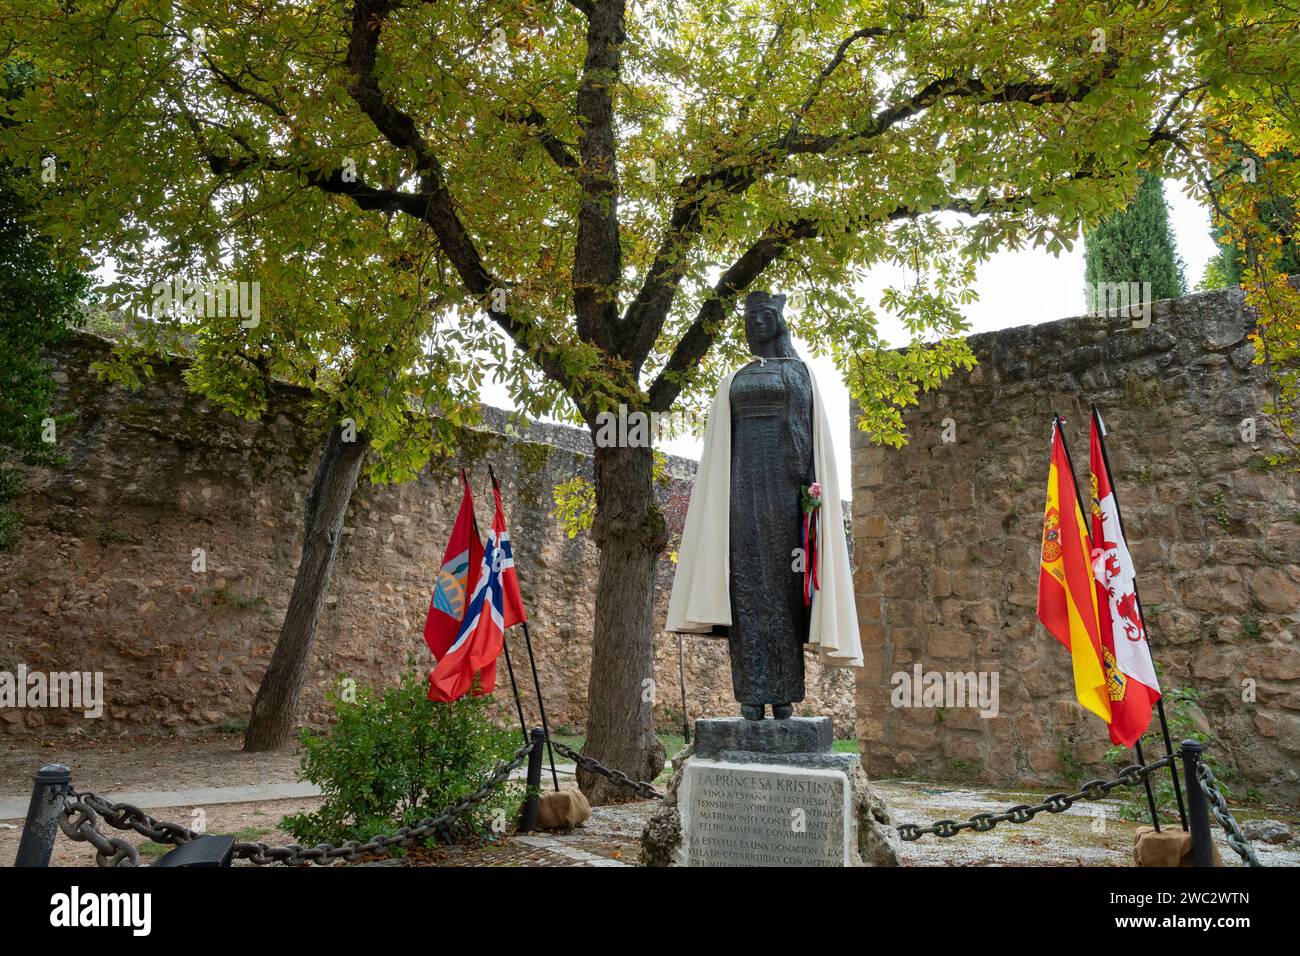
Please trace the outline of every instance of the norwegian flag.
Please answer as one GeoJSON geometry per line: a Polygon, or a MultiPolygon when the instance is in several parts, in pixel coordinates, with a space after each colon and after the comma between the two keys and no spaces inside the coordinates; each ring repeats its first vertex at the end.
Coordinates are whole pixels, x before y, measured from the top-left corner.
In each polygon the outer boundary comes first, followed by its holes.
{"type": "Polygon", "coordinates": [[[460,698],[474,687],[474,676],[479,674],[478,695],[490,693],[495,687],[496,660],[501,652],[504,640],[504,622],[503,573],[508,554],[508,538],[502,548],[504,522],[500,517],[500,500],[498,495],[497,518],[484,544],[482,563],[473,594],[454,642],[439,660],[429,678],[430,686],[428,696],[430,700],[450,702],[460,698]]]}
{"type": "Polygon", "coordinates": [[[1153,707],[1161,696],[1136,589],[1136,572],[1121,526],[1118,506],[1103,443],[1105,429],[1098,412],[1094,408],[1091,423],[1090,486],[1092,559],[1108,695],[1111,701],[1110,737],[1114,743],[1130,747],[1142,736],[1150,723],[1153,707]]]}
{"type": "Polygon", "coordinates": [[[502,500],[499,488],[494,479],[493,486],[495,501],[495,510],[493,529],[503,555],[501,577],[501,586],[503,593],[503,627],[508,628],[518,623],[526,622],[527,618],[520,593],[510,539],[505,520],[502,500]]]}

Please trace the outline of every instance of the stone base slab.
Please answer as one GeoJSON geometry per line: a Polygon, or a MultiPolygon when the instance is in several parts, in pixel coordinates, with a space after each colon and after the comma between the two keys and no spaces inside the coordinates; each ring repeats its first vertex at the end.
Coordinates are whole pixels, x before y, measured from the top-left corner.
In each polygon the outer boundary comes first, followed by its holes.
{"type": "Polygon", "coordinates": [[[672,760],[675,769],[663,803],[643,830],[641,862],[648,866],[898,866],[899,835],[883,802],[874,795],[856,754],[830,753],[831,720],[798,718],[784,721],[749,722],[738,719],[697,722],[696,747],[708,747],[707,754],[688,748],[672,760]],[[742,741],[776,748],[800,743],[825,749],[768,753],[736,747],[742,741]]]}
{"type": "Polygon", "coordinates": [[[768,718],[756,721],[739,718],[713,718],[696,720],[695,754],[701,757],[717,757],[724,751],[740,751],[769,754],[830,753],[833,740],[833,727],[830,717],[794,717],[781,720],[768,718]]]}

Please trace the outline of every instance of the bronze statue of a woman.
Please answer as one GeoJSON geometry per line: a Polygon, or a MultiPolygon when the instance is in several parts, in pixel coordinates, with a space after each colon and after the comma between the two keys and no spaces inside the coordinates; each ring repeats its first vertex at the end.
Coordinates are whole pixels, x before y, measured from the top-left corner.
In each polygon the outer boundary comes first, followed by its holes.
{"type": "Polygon", "coordinates": [[[745,719],[761,720],[768,705],[775,719],[785,719],[805,696],[804,643],[818,645],[830,662],[860,666],[861,656],[830,433],[811,373],[795,351],[783,316],[785,296],[754,292],[745,299],[745,334],[754,360],[725,378],[709,415],[704,450],[685,525],[668,618],[668,630],[728,637],[733,688],[745,719]]]}
{"type": "Polygon", "coordinates": [[[802,545],[802,494],[815,481],[812,456],[812,384],[806,367],[796,354],[781,314],[785,296],[767,297],[761,293],[747,298],[745,314],[747,344],[756,359],[736,372],[730,385],[731,445],[729,537],[731,625],[727,632],[734,692],[746,719],[762,719],[765,705],[771,705],[774,719],[790,717],[793,703],[804,699],[803,645],[809,636],[810,608],[805,604],[803,576],[792,556],[802,545]]]}

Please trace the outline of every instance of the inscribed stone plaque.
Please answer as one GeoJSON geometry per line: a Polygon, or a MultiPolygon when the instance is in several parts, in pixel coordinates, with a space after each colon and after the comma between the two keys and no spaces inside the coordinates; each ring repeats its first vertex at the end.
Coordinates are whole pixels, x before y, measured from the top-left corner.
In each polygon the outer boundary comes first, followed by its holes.
{"type": "Polygon", "coordinates": [[[852,823],[849,805],[850,792],[847,775],[841,770],[691,758],[684,770],[677,797],[682,826],[682,865],[692,866],[848,866],[852,823]]]}

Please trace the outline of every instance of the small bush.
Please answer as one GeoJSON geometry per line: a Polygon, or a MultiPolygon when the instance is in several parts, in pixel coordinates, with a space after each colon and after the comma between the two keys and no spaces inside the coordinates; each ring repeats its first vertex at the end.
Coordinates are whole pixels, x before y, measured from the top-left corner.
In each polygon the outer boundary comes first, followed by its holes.
{"type": "MultiPolygon", "coordinates": [[[[425,676],[415,671],[413,665],[397,686],[379,690],[362,688],[350,702],[336,690],[330,696],[338,721],[327,735],[304,730],[301,737],[302,755],[298,777],[319,785],[326,800],[316,812],[286,816],[281,826],[304,844],[369,838],[435,815],[479,788],[500,762],[512,758],[520,739],[496,726],[486,717],[487,697],[468,696],[451,704],[428,701],[425,676]]],[[[445,838],[463,839],[478,835],[499,835],[518,809],[522,791],[502,786],[483,802],[461,815],[445,838]]]]}

